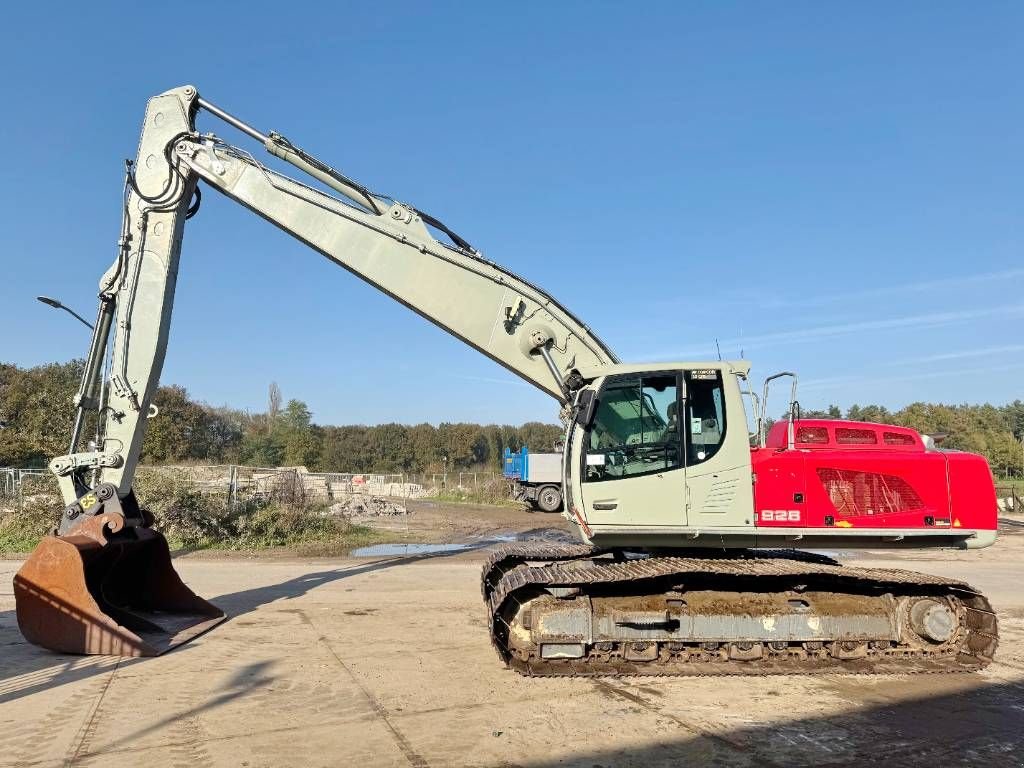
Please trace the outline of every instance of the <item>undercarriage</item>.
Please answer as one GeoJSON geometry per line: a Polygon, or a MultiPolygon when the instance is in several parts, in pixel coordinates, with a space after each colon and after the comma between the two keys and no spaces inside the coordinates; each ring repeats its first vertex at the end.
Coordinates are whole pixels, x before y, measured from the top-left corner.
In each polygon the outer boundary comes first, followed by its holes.
{"type": "Polygon", "coordinates": [[[676,675],[851,673],[971,672],[991,662],[998,643],[997,618],[985,597],[963,582],[906,571],[847,567],[821,555],[791,551],[742,550],[713,555],[683,551],[643,553],[593,549],[585,545],[510,545],[495,552],[483,567],[482,590],[488,607],[492,642],[505,664],[523,674],[537,676],[676,675]]]}

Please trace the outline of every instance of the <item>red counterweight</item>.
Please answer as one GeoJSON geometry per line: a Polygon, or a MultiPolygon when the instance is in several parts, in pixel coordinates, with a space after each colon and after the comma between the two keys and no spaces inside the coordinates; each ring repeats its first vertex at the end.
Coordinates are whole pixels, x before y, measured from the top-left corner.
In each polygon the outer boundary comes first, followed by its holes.
{"type": "Polygon", "coordinates": [[[997,526],[997,508],[993,478],[984,456],[938,448],[913,429],[883,424],[835,420],[801,419],[794,424],[792,449],[788,444],[788,422],[775,423],[768,433],[765,447],[752,449],[756,526],[774,528],[892,529],[902,531],[994,531],[997,526]]]}

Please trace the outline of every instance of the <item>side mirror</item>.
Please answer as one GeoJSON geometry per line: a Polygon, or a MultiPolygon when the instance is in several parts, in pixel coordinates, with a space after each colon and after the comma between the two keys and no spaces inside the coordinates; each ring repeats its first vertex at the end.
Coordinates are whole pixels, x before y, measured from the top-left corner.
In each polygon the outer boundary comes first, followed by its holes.
{"type": "Polygon", "coordinates": [[[574,423],[584,429],[588,428],[592,423],[598,401],[596,394],[593,389],[583,389],[578,395],[575,407],[574,423]]]}

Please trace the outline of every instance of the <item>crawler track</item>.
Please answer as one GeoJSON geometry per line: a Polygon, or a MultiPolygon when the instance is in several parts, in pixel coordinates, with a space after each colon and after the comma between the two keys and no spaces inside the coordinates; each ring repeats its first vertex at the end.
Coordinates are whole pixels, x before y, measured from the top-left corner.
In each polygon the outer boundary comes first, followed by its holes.
{"type": "Polygon", "coordinates": [[[550,562],[573,560],[601,555],[603,551],[585,544],[511,544],[495,549],[485,562],[481,574],[481,592],[485,603],[490,604],[491,595],[505,574],[528,562],[540,560],[550,562]]]}
{"type": "Polygon", "coordinates": [[[491,640],[503,662],[524,675],[553,676],[692,675],[847,673],[970,672],[990,664],[998,643],[996,617],[987,599],[965,583],[907,571],[844,567],[820,556],[786,552],[731,553],[729,557],[658,556],[634,560],[602,559],[607,553],[582,545],[515,545],[495,551],[483,569],[482,588],[490,612],[491,640]],[[857,628],[859,622],[887,623],[889,634],[838,633],[833,636],[762,635],[686,636],[686,627],[721,619],[722,627],[764,625],[766,634],[779,622],[795,617],[785,610],[786,598],[819,612],[809,620],[857,628]],[[909,606],[921,601],[942,606],[953,627],[942,643],[921,637],[909,628],[909,606]],[[568,635],[550,636],[558,612],[576,622],[568,635]],[[595,634],[602,619],[605,626],[626,627],[621,637],[595,634]],[[575,658],[545,657],[544,641],[560,655],[577,654],[575,658]],[[781,601],[783,611],[774,615],[763,606],[781,601]],[[617,610],[618,621],[608,621],[609,610],[617,610]]]}

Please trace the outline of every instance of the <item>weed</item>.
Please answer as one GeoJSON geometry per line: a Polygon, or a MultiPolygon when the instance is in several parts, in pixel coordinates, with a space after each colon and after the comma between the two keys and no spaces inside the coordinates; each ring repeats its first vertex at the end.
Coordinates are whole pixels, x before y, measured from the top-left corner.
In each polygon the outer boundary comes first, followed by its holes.
{"type": "Polygon", "coordinates": [[[507,482],[503,479],[496,479],[470,488],[455,487],[440,490],[434,498],[440,501],[459,503],[482,504],[512,507],[522,507],[522,502],[511,500],[507,482]]]}
{"type": "MultiPolygon", "coordinates": [[[[381,540],[381,534],[364,526],[355,526],[343,519],[327,515],[325,503],[311,502],[288,487],[231,501],[223,491],[204,492],[171,472],[144,468],[136,475],[135,490],[140,504],[155,517],[154,528],[163,533],[172,549],[208,549],[255,550],[270,547],[294,547],[299,554],[342,554],[352,548],[381,540]]],[[[52,531],[58,522],[64,506],[54,479],[42,476],[23,486],[21,497],[0,508],[0,553],[24,553],[32,550],[43,536],[52,531]]]]}

